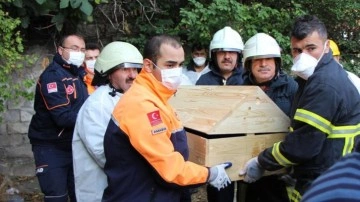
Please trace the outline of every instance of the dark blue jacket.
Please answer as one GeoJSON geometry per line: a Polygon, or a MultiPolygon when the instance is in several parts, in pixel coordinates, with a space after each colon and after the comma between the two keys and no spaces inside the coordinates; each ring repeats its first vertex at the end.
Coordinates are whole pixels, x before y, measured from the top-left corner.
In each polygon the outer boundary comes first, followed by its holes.
{"type": "MultiPolygon", "coordinates": [[[[264,91],[281,110],[288,116],[290,116],[291,106],[298,88],[298,84],[297,83],[292,77],[287,75],[287,74],[280,72],[280,74],[270,82],[265,85],[263,89],[264,91]]],[[[253,78],[253,76],[251,73],[250,75],[248,71],[244,73],[243,77],[244,81],[244,85],[257,85],[253,78]]]]}
{"type": "Polygon", "coordinates": [[[64,143],[67,145],[71,145],[74,127],[78,111],[88,96],[87,88],[83,80],[84,75],[86,74],[82,67],[79,68],[75,66],[66,63],[59,54],[56,54],[51,64],[46,68],[37,81],[34,106],[35,112],[30,123],[28,135],[31,144],[57,144],[64,143]]]}
{"type": "MultiPolygon", "coordinates": [[[[342,157],[352,151],[354,147],[356,139],[360,136],[360,97],[356,88],[349,79],[345,70],[333,58],[330,52],[325,54],[319,62],[313,74],[309,77],[307,81],[300,79],[299,88],[295,96],[290,117],[292,117],[291,124],[292,132],[288,133],[285,139],[279,143],[275,143],[273,147],[267,149],[258,156],[258,160],[261,166],[267,170],[276,170],[283,167],[292,167],[294,170],[294,177],[298,179],[313,179],[327,169],[342,157]]],[[[302,188],[298,189],[294,188],[302,192],[302,188]]]]}
{"type": "Polygon", "coordinates": [[[242,71],[243,73],[242,67],[241,65],[235,68],[234,67],[233,73],[227,80],[220,74],[218,70],[210,66],[211,71],[203,75],[197,80],[196,85],[241,85],[243,84],[242,71]]]}

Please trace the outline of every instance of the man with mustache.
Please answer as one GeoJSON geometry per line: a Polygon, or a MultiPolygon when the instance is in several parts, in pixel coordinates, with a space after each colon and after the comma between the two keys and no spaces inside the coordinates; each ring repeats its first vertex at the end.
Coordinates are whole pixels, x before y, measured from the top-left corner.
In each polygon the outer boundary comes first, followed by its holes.
{"type": "Polygon", "coordinates": [[[299,77],[295,80],[299,83],[299,88],[295,96],[291,111],[291,127],[284,140],[276,143],[248,161],[239,173],[244,176],[244,181],[251,183],[260,179],[266,170],[273,171],[283,168],[293,169],[292,176],[297,180],[291,195],[291,201],[298,202],[310,186],[312,182],[342,157],[352,152],[360,136],[360,97],[357,89],[349,78],[347,73],[338,62],[334,60],[329,47],[328,34],[325,24],[318,18],[312,15],[304,15],[296,18],[292,28],[290,40],[293,65],[290,70],[299,77]]]}
{"type": "Polygon", "coordinates": [[[244,85],[258,85],[273,101],[288,117],[290,114],[291,105],[298,87],[298,85],[295,80],[281,69],[281,50],[278,44],[274,38],[264,33],[257,33],[246,42],[243,53],[244,55],[244,63],[245,71],[243,76],[244,80],[244,85]]]}
{"type": "Polygon", "coordinates": [[[244,45],[242,39],[239,33],[230,27],[227,26],[222,29],[217,31],[214,35],[212,40],[210,44],[210,58],[209,67],[211,71],[201,76],[196,83],[196,85],[243,85],[242,72],[242,62],[241,64],[242,52],[244,45]]]}
{"type": "Polygon", "coordinates": [[[101,52],[95,63],[95,75],[91,85],[96,86],[100,86],[89,97],[80,109],[76,122],[73,138],[72,146],[75,183],[75,188],[77,201],[100,202],[104,191],[107,185],[107,179],[103,170],[105,162],[104,148],[103,144],[105,132],[113,110],[116,104],[125,92],[129,89],[142,66],[143,58],[141,54],[135,46],[125,42],[116,41],[108,44],[101,52]]]}
{"type": "MultiPolygon", "coordinates": [[[[275,39],[267,34],[263,33],[257,33],[246,42],[243,53],[244,55],[244,63],[245,71],[243,76],[245,85],[256,85],[260,87],[287,116],[290,116],[291,106],[298,87],[297,83],[293,78],[281,70],[281,50],[275,39]]],[[[267,176],[252,184],[242,184],[239,186],[246,186],[246,201],[252,202],[267,201],[280,201],[284,202],[289,201],[286,190],[286,185],[291,185],[292,180],[290,176],[286,175],[285,176],[271,175],[272,176],[267,176]],[[263,194],[258,194],[260,192],[263,194]]]]}
{"type": "MultiPolygon", "coordinates": [[[[241,37],[239,33],[230,27],[227,26],[222,29],[218,30],[214,35],[212,40],[210,44],[210,58],[209,67],[211,71],[203,75],[197,80],[196,85],[242,85],[243,83],[242,75],[243,71],[242,64],[242,51],[244,47],[244,44],[241,37]]],[[[223,189],[219,190],[211,186],[207,186],[207,194],[208,202],[232,202],[234,198],[234,181],[231,184],[223,189]]]]}

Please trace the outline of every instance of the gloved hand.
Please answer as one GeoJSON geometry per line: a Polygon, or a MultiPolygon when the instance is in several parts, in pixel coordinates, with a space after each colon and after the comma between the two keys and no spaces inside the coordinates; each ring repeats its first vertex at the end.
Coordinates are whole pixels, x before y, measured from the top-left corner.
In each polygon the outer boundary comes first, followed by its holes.
{"type": "Polygon", "coordinates": [[[240,176],[245,175],[244,180],[245,182],[252,183],[256,181],[262,177],[265,171],[258,162],[258,157],[255,157],[247,161],[243,170],[242,169],[239,173],[240,176]]]}
{"type": "Polygon", "coordinates": [[[231,162],[228,162],[214,166],[209,169],[210,174],[209,174],[210,176],[208,181],[210,185],[211,185],[219,190],[222,188],[224,188],[229,184],[231,184],[231,181],[228,176],[225,170],[226,169],[232,166],[232,164],[231,162]]]}

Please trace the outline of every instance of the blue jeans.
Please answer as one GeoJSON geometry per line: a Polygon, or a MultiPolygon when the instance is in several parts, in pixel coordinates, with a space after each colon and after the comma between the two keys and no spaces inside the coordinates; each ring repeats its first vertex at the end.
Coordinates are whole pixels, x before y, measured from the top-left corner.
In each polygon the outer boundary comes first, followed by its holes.
{"type": "Polygon", "coordinates": [[[44,202],[67,202],[69,197],[71,202],[76,202],[75,191],[74,179],[71,146],[64,148],[53,145],[32,145],[32,149],[34,156],[36,168],[36,175],[38,179],[42,193],[44,194],[44,202]]]}

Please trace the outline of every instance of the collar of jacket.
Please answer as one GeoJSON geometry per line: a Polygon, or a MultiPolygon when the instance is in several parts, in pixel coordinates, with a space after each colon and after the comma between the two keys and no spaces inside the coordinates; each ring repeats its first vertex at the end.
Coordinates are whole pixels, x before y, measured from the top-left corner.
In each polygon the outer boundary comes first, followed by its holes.
{"type": "Polygon", "coordinates": [[[83,79],[83,78],[86,74],[86,72],[82,66],[78,67],[74,65],[70,64],[69,64],[63,59],[59,53],[56,53],[53,60],[62,67],[70,72],[74,75],[78,75],[79,76],[83,79]]]}
{"type": "Polygon", "coordinates": [[[132,85],[139,85],[144,87],[151,91],[154,94],[165,103],[175,94],[177,90],[170,90],[166,87],[159,81],[154,77],[152,73],[149,73],[143,68],[139,74],[137,76],[132,85]]]}
{"type": "Polygon", "coordinates": [[[333,58],[332,53],[330,50],[329,52],[324,54],[320,61],[318,63],[316,67],[314,72],[315,72],[319,69],[324,68],[322,67],[326,66],[326,64],[330,63],[333,58]]]}

